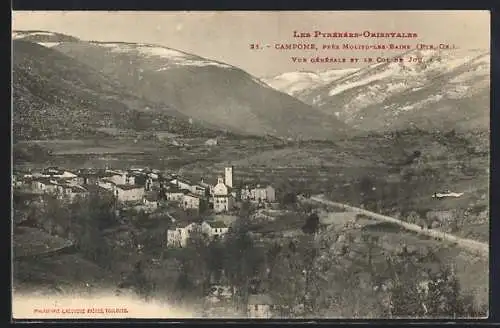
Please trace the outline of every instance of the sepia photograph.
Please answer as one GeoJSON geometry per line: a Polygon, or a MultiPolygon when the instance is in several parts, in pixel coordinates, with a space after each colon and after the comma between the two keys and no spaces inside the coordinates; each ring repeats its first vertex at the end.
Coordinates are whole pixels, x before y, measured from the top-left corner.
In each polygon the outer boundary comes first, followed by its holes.
{"type": "Polygon", "coordinates": [[[43,319],[444,319],[486,319],[489,313],[490,33],[489,11],[12,11],[12,318],[16,320],[43,319]]]}

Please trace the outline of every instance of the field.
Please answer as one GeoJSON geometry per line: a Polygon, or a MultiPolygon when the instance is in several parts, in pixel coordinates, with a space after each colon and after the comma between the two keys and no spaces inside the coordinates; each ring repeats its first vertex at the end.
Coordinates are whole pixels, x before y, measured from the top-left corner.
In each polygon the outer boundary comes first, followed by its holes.
{"type": "Polygon", "coordinates": [[[35,228],[25,227],[17,227],[14,229],[13,240],[13,252],[14,257],[32,256],[35,255],[50,252],[71,246],[71,242],[64,239],[49,234],[35,228]]]}

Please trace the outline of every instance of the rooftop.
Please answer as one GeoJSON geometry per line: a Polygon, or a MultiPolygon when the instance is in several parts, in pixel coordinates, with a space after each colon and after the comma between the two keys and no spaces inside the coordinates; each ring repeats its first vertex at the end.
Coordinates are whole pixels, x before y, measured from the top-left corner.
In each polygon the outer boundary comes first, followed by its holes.
{"type": "Polygon", "coordinates": [[[79,186],[69,186],[69,189],[74,193],[85,193],[89,191],[84,188],[85,187],[79,186]]]}
{"type": "Polygon", "coordinates": [[[200,196],[189,192],[185,193],[185,195],[190,197],[197,198],[199,198],[197,199],[201,198],[200,196]]]}
{"type": "Polygon", "coordinates": [[[120,184],[122,185],[116,185],[117,188],[124,190],[142,189],[145,187],[138,185],[120,184]]]}
{"type": "Polygon", "coordinates": [[[98,185],[90,184],[83,184],[85,185],[81,185],[90,192],[105,193],[110,193],[110,190],[109,190],[98,185]]]}
{"type": "Polygon", "coordinates": [[[223,222],[219,221],[214,221],[212,222],[207,222],[207,224],[208,224],[213,228],[225,228],[229,227],[223,222]]]}
{"type": "Polygon", "coordinates": [[[167,188],[166,193],[180,193],[184,194],[189,193],[189,191],[184,189],[181,189],[176,187],[172,187],[168,189],[167,188]]]}
{"type": "Polygon", "coordinates": [[[148,201],[153,202],[155,202],[159,200],[159,196],[158,194],[153,192],[150,192],[146,194],[144,198],[148,201]]]}
{"type": "Polygon", "coordinates": [[[46,177],[41,177],[43,178],[34,178],[33,180],[37,182],[39,182],[46,185],[57,185],[54,180],[46,177]]]}
{"type": "MultiPolygon", "coordinates": [[[[176,229],[177,228],[184,228],[193,223],[195,222],[183,221],[177,221],[173,224],[172,224],[171,228],[176,229]]],[[[173,229],[169,229],[171,230],[173,229]]]]}

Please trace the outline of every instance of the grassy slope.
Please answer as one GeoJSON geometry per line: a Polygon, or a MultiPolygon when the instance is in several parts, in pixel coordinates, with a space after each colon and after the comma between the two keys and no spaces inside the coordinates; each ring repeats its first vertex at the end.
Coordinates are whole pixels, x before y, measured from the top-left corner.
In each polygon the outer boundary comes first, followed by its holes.
{"type": "Polygon", "coordinates": [[[188,119],[168,106],[146,101],[132,94],[121,84],[86,65],[59,52],[31,42],[14,40],[13,44],[14,60],[13,78],[14,112],[14,131],[16,139],[20,139],[89,137],[96,136],[96,129],[104,127],[116,127],[141,131],[154,130],[197,134],[211,131],[188,123],[188,119]]]}

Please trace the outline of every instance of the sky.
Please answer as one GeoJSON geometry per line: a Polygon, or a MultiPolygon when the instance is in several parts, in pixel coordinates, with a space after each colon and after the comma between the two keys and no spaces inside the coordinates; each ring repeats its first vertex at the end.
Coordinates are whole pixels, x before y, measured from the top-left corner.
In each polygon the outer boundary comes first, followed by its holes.
{"type": "Polygon", "coordinates": [[[203,12],[71,11],[24,11],[14,11],[12,15],[12,30],[44,30],[68,34],[86,40],[138,42],[156,44],[195,54],[203,57],[220,61],[242,68],[254,76],[267,77],[290,71],[315,71],[336,68],[353,67],[349,60],[352,56],[358,58],[398,55],[399,51],[357,51],[321,49],[324,44],[390,44],[455,44],[457,48],[490,49],[490,16],[488,11],[392,11],[282,12],[203,12]],[[406,32],[419,34],[416,39],[359,38],[351,39],[325,38],[293,38],[293,32],[317,32],[362,32],[366,30],[373,32],[406,32]],[[320,50],[277,50],[275,45],[292,43],[314,43],[320,50]],[[349,62],[311,63],[310,59],[315,57],[346,58],[349,62]],[[264,46],[263,50],[251,50],[250,43],[264,46]],[[307,61],[303,63],[293,62],[292,57],[304,57],[307,61]]]}

